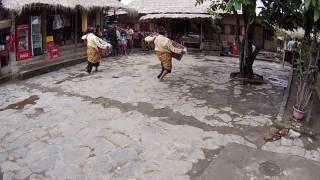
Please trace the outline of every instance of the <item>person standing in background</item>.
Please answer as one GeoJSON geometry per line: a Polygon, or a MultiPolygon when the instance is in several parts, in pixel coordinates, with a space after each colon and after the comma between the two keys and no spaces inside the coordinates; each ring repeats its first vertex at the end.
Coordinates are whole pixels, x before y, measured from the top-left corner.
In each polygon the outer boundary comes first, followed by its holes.
{"type": "Polygon", "coordinates": [[[120,40],[120,47],[122,55],[125,55],[126,57],[127,53],[127,37],[125,32],[124,31],[121,33],[120,40]]]}
{"type": "Polygon", "coordinates": [[[112,46],[112,56],[118,56],[119,54],[119,44],[117,36],[117,31],[115,26],[114,26],[110,28],[108,32],[108,37],[112,46]]]}
{"type": "Polygon", "coordinates": [[[127,37],[128,47],[129,49],[133,49],[133,40],[134,30],[129,26],[127,26],[126,33],[127,33],[127,37]]]}
{"type": "Polygon", "coordinates": [[[100,27],[100,25],[96,25],[96,31],[95,29],[96,36],[99,36],[97,37],[102,38],[102,33],[100,27]]]}

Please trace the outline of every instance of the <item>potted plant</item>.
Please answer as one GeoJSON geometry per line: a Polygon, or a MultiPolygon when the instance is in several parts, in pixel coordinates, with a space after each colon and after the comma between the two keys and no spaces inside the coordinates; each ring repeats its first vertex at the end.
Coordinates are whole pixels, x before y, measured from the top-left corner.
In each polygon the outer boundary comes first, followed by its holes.
{"type": "Polygon", "coordinates": [[[293,108],[293,116],[295,120],[302,120],[304,119],[309,106],[312,100],[312,98],[315,88],[315,84],[319,70],[317,66],[317,62],[319,58],[320,49],[316,45],[317,41],[313,41],[310,46],[308,43],[304,43],[299,46],[300,53],[300,57],[297,61],[296,63],[297,67],[296,71],[297,77],[297,93],[296,100],[295,104],[293,108]]]}

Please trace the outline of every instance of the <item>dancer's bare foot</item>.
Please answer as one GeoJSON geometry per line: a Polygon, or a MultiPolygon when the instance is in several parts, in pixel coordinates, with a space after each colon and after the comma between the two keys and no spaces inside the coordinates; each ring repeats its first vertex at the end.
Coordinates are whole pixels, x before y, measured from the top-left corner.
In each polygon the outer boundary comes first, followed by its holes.
{"type": "Polygon", "coordinates": [[[160,78],[160,82],[163,82],[164,80],[164,78],[168,73],[167,69],[166,71],[165,69],[160,78]]]}
{"type": "Polygon", "coordinates": [[[160,79],[164,71],[164,69],[162,69],[162,70],[158,76],[156,77],[159,79],[160,79]]]}

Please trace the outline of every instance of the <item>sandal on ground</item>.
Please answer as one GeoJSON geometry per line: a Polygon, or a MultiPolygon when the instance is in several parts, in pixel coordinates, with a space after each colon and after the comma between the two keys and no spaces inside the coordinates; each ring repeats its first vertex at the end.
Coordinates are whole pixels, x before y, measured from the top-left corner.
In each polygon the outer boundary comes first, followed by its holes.
{"type": "Polygon", "coordinates": [[[277,133],[275,134],[270,137],[266,137],[263,139],[267,142],[271,142],[276,141],[280,139],[281,139],[281,135],[277,133]]]}
{"type": "Polygon", "coordinates": [[[280,130],[279,129],[278,134],[281,136],[285,136],[289,133],[289,129],[288,128],[284,128],[280,130]]]}

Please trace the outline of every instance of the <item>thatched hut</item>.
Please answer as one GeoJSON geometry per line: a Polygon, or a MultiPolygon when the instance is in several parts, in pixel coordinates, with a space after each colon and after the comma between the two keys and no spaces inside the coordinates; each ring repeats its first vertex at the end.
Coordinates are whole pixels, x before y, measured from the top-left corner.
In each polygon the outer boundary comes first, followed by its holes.
{"type": "MultiPolygon", "coordinates": [[[[166,33],[169,37],[178,40],[175,38],[183,34],[182,42],[186,42],[188,44],[201,44],[200,47],[205,50],[212,50],[217,52],[222,49],[222,45],[226,47],[225,49],[230,49],[230,45],[234,42],[236,26],[236,19],[234,15],[225,14],[221,12],[222,19],[217,19],[207,13],[208,9],[210,6],[211,1],[204,1],[203,5],[196,6],[194,0],[133,0],[128,6],[136,9],[140,15],[138,18],[130,18],[123,16],[120,17],[120,21],[134,24],[136,30],[146,32],[151,31],[160,27],[165,27],[159,29],[161,30],[165,29],[166,33]]],[[[273,31],[264,28],[258,25],[256,29],[255,44],[258,47],[263,49],[276,50],[277,45],[273,38],[273,31]]],[[[241,26],[241,38],[244,33],[243,18],[240,22],[241,26]]]]}
{"type": "Polygon", "coordinates": [[[61,0],[57,1],[49,0],[2,0],[2,3],[5,8],[16,11],[20,11],[27,8],[32,8],[49,7],[58,9],[61,8],[65,8],[74,9],[79,7],[83,8],[87,10],[98,9],[110,9],[108,8],[117,9],[122,9],[129,10],[130,8],[116,0],[96,0],[92,1],[82,0],[61,0]]]}
{"type": "Polygon", "coordinates": [[[9,15],[9,11],[5,9],[2,5],[2,4],[1,0],[0,1],[0,75],[7,72],[8,71],[9,59],[9,48],[8,37],[10,36],[11,20],[9,15]]]}
{"type": "Polygon", "coordinates": [[[28,60],[30,65],[39,62],[43,63],[47,57],[66,56],[69,58],[73,56],[82,57],[84,54],[83,46],[80,41],[82,34],[86,32],[89,26],[98,27],[102,30],[104,22],[103,11],[111,9],[117,10],[121,9],[132,13],[134,10],[116,0],[93,0],[91,1],[85,0],[7,0],[2,0],[2,8],[11,15],[5,19],[10,20],[10,26],[9,31],[11,31],[11,38],[15,38],[13,42],[15,50],[11,52],[11,61],[14,62],[18,59],[18,66],[24,68],[25,63],[21,63],[20,60],[28,60]],[[55,54],[49,54],[53,48],[60,50],[55,54]]]}
{"type": "Polygon", "coordinates": [[[191,47],[202,48],[202,41],[204,38],[204,32],[210,27],[212,23],[213,17],[206,12],[210,5],[210,2],[205,2],[204,4],[197,6],[195,5],[195,1],[187,0],[135,0],[128,4],[128,6],[137,10],[140,16],[136,18],[129,18],[124,16],[120,17],[120,21],[135,25],[135,30],[141,32],[145,35],[152,31],[157,31],[160,33],[165,34],[169,37],[186,45],[191,47]]]}
{"type": "Polygon", "coordinates": [[[116,0],[55,0],[1,0],[0,9],[0,59],[1,63],[0,70],[0,75],[10,73],[14,75],[19,71],[25,72],[31,69],[39,69],[44,66],[44,71],[47,71],[48,64],[53,64],[62,63],[71,64],[70,61],[77,62],[86,57],[85,47],[81,40],[81,36],[86,32],[89,26],[98,27],[102,30],[104,22],[104,11],[113,10],[113,11],[120,10],[128,11],[130,13],[135,12],[134,10],[116,0]]]}

